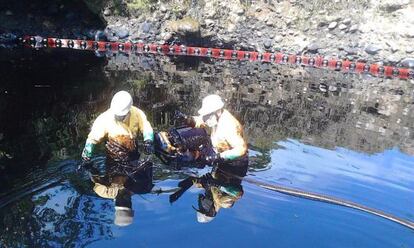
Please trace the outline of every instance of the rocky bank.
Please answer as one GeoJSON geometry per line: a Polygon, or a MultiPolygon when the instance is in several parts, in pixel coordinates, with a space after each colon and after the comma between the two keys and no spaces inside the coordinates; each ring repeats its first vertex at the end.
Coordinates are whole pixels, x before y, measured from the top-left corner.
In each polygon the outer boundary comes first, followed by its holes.
{"type": "Polygon", "coordinates": [[[70,1],[62,0],[30,1],[24,0],[16,2],[8,1],[0,4],[0,41],[4,33],[25,34],[33,34],[79,38],[115,40],[141,40],[149,42],[171,42],[194,45],[263,51],[282,51],[298,54],[321,54],[327,56],[397,65],[414,68],[414,0],[358,0],[354,1],[340,0],[299,1],[265,0],[101,0],[76,0],[70,1]]]}
{"type": "Polygon", "coordinates": [[[141,40],[155,42],[178,42],[188,45],[199,45],[262,51],[283,51],[298,54],[321,54],[326,56],[378,62],[414,68],[414,0],[363,0],[349,1],[345,0],[291,1],[261,0],[254,1],[242,0],[178,0],[168,1],[142,0],[118,1],[112,0],[106,1],[84,0],[93,12],[97,13],[106,24],[105,35],[108,40],[141,40]]]}

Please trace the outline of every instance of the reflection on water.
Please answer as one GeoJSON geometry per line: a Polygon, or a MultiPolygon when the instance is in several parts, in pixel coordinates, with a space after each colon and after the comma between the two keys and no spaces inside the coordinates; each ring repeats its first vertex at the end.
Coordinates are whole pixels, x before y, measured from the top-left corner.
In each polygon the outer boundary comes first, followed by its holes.
{"type": "Polygon", "coordinates": [[[125,226],[130,225],[133,221],[134,212],[132,208],[132,195],[150,193],[154,185],[152,181],[153,177],[153,172],[152,163],[143,161],[137,169],[123,166],[125,165],[111,165],[107,163],[105,167],[106,174],[102,175],[98,172],[100,171],[92,165],[90,169],[91,175],[91,179],[94,185],[92,190],[100,197],[108,199],[113,199],[114,201],[115,214],[114,223],[119,226],[125,226]]]}
{"type": "MultiPolygon", "coordinates": [[[[414,232],[391,222],[353,210],[278,194],[244,183],[229,185],[208,168],[203,170],[193,169],[177,172],[154,159],[153,183],[159,191],[147,188],[142,191],[134,191],[119,178],[115,180],[101,171],[92,174],[92,181],[85,172],[80,175],[75,172],[82,147],[90,125],[98,113],[107,108],[113,93],[121,89],[131,92],[137,105],[146,112],[156,129],[165,130],[172,125],[172,114],[177,108],[188,114],[195,114],[203,97],[209,93],[218,93],[227,99],[227,108],[242,121],[249,144],[249,177],[264,181],[336,196],[377,208],[414,222],[414,189],[413,96],[414,92],[411,82],[366,78],[310,69],[280,67],[264,64],[223,61],[212,63],[190,59],[176,58],[169,60],[144,56],[132,57],[119,56],[110,58],[104,70],[104,58],[65,52],[30,51],[21,53],[21,57],[8,64],[11,55],[0,56],[1,69],[0,73],[5,83],[0,86],[0,165],[3,171],[0,194],[0,244],[10,247],[26,245],[31,247],[88,246],[96,247],[131,246],[161,247],[173,244],[186,247],[193,243],[203,247],[231,246],[288,247],[414,247],[414,232]],[[109,192],[123,184],[119,200],[130,205],[134,212],[133,221],[125,228],[114,224],[116,201],[94,191],[94,187],[109,192]],[[214,215],[214,220],[204,225],[197,222],[197,213],[191,206],[203,212],[205,216],[214,215]],[[172,196],[170,190],[182,185],[182,194],[172,196]],[[232,208],[227,210],[220,210],[223,206],[232,208]]],[[[95,164],[104,165],[102,151],[94,158],[95,164]]]]}
{"type": "Polygon", "coordinates": [[[246,163],[237,165],[238,166],[232,165],[221,164],[213,169],[213,171],[198,177],[190,176],[184,179],[178,183],[179,190],[170,195],[170,203],[177,201],[193,184],[195,187],[204,189],[204,193],[198,194],[198,207],[193,207],[197,212],[197,221],[200,223],[207,223],[213,220],[216,216],[221,208],[232,208],[236,201],[240,200],[243,194],[242,179],[246,174],[248,167],[247,159],[246,163]]]}

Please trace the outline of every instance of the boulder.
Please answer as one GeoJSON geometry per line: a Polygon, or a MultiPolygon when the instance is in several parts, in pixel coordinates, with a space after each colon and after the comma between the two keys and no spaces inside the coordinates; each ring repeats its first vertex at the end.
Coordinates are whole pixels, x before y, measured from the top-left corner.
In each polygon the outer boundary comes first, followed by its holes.
{"type": "Polygon", "coordinates": [[[199,35],[200,31],[200,26],[199,22],[191,17],[186,17],[180,20],[172,21],[171,21],[167,23],[166,28],[168,30],[176,33],[183,36],[192,35],[199,35]]]}
{"type": "Polygon", "coordinates": [[[334,29],[334,27],[335,29],[338,23],[335,21],[333,22],[331,22],[328,27],[330,30],[334,29]]]}
{"type": "Polygon", "coordinates": [[[389,12],[393,12],[403,8],[410,4],[410,0],[381,0],[380,3],[379,8],[384,11],[389,12]]]}
{"type": "Polygon", "coordinates": [[[365,49],[365,52],[371,55],[375,55],[376,54],[381,50],[382,50],[382,48],[376,45],[373,45],[372,44],[368,45],[365,49]]]}
{"type": "Polygon", "coordinates": [[[405,67],[412,69],[414,69],[414,58],[406,58],[402,60],[401,63],[402,66],[405,67]]]}

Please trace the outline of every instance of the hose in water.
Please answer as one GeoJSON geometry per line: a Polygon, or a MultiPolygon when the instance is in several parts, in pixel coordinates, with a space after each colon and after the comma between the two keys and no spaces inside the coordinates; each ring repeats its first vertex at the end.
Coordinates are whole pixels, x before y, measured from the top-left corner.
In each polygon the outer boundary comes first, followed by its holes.
{"type": "Polygon", "coordinates": [[[228,172],[229,176],[235,177],[246,182],[260,187],[266,189],[285,194],[306,199],[323,202],[337,205],[359,210],[367,213],[375,215],[399,224],[404,226],[410,229],[414,230],[414,223],[410,221],[406,220],[400,218],[376,209],[367,207],[360,204],[326,195],[309,192],[277,185],[270,184],[259,181],[249,178],[244,178],[234,175],[230,175],[228,172]]]}

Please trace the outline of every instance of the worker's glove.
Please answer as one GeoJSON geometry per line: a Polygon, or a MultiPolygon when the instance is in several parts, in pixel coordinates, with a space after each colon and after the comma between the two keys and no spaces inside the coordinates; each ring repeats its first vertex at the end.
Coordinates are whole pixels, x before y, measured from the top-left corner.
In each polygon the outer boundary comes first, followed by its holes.
{"type": "Polygon", "coordinates": [[[153,141],[149,140],[145,140],[147,141],[144,141],[144,150],[145,154],[150,155],[148,154],[153,154],[154,152],[154,146],[153,141]]]}
{"type": "Polygon", "coordinates": [[[91,159],[93,151],[94,145],[94,144],[87,142],[86,142],[85,146],[82,152],[82,160],[85,162],[89,162],[91,159]]]}
{"type": "Polygon", "coordinates": [[[223,161],[223,158],[221,158],[220,153],[212,153],[212,154],[205,157],[205,159],[207,163],[212,165],[220,162],[223,161]]]}

